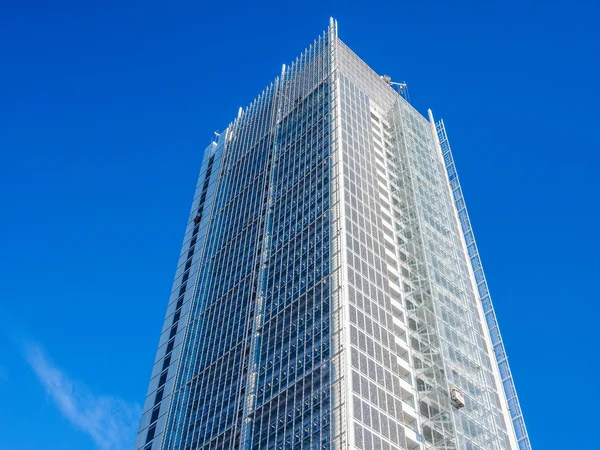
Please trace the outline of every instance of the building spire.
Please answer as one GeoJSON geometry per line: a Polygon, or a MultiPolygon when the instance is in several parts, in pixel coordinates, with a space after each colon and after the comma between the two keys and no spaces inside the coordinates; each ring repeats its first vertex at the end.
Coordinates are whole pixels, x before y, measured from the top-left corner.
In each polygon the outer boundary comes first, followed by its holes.
{"type": "Polygon", "coordinates": [[[333,31],[333,35],[336,39],[338,36],[338,28],[337,21],[332,17],[330,17],[329,22],[329,27],[330,31],[333,31]]]}

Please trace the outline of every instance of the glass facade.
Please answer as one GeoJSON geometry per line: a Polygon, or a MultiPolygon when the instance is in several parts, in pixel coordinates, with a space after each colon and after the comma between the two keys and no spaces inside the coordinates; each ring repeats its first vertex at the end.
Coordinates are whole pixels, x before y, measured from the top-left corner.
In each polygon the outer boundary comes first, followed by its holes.
{"type": "Polygon", "coordinates": [[[216,449],[517,449],[525,441],[516,438],[505,394],[507,387],[493,355],[497,352],[480,298],[481,290],[458,215],[440,141],[439,127],[427,120],[337,38],[337,24],[332,20],[329,28],[248,107],[206,149],[138,435],[135,450],[216,449]]]}

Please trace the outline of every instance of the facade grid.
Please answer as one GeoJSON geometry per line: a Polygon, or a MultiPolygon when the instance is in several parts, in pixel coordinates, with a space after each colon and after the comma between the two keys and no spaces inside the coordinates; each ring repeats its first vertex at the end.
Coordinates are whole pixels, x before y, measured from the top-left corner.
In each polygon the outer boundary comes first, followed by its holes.
{"type": "Polygon", "coordinates": [[[328,29],[243,111],[205,152],[139,431],[135,450],[224,449],[361,449],[528,450],[530,446],[487,289],[468,220],[443,124],[421,116],[404,98],[339,40],[335,20],[328,29]]]}

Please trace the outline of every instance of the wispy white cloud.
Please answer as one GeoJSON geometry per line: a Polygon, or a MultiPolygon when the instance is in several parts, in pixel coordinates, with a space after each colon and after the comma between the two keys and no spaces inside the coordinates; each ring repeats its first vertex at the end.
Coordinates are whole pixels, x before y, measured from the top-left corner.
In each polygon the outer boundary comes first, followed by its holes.
{"type": "Polygon", "coordinates": [[[90,389],[81,383],[75,382],[53,364],[46,354],[38,344],[28,343],[25,347],[25,357],[45,389],[64,417],[76,427],[88,434],[100,450],[129,450],[133,447],[141,410],[139,405],[129,403],[117,397],[98,395],[93,394],[90,389]]]}

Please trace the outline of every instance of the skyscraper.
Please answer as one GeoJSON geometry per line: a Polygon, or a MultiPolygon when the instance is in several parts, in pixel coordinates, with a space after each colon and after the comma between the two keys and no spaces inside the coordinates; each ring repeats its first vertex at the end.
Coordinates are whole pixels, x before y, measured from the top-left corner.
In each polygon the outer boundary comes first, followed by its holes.
{"type": "Polygon", "coordinates": [[[405,98],[405,86],[378,75],[337,38],[337,24],[332,20],[328,29],[239,115],[205,151],[136,444],[138,450],[213,449],[497,449],[526,450],[530,446],[443,124],[422,116],[405,98]]]}

